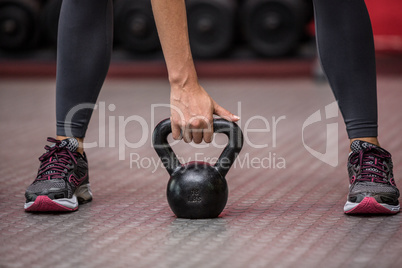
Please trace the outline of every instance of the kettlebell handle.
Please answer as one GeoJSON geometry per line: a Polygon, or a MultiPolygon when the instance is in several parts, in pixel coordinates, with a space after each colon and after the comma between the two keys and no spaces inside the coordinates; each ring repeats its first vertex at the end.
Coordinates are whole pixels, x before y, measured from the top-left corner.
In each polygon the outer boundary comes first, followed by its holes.
{"type": "MultiPolygon", "coordinates": [[[[240,151],[241,151],[243,144],[243,135],[241,129],[236,123],[221,119],[214,119],[213,123],[214,133],[222,133],[228,136],[228,142],[214,166],[221,175],[225,177],[240,151]]],[[[155,127],[152,138],[153,145],[162,162],[170,175],[172,175],[177,169],[181,167],[181,164],[176,155],[173,151],[167,140],[168,135],[172,132],[170,119],[166,119],[162,121],[155,127]]]]}

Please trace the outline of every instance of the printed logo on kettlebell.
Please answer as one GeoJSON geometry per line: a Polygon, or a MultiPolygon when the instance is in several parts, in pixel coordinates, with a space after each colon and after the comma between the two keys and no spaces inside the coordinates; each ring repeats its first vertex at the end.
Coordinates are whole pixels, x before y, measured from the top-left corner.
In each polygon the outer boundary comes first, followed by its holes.
{"type": "Polygon", "coordinates": [[[198,203],[202,201],[202,200],[199,189],[192,189],[190,192],[190,194],[188,198],[188,202],[193,203],[198,203]]]}

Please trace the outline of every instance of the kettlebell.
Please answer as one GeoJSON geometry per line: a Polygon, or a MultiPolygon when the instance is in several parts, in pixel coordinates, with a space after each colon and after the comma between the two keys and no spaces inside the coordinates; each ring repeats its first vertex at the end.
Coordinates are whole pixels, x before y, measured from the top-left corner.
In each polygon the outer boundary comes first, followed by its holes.
{"type": "Polygon", "coordinates": [[[225,177],[243,146],[243,135],[241,130],[237,124],[223,119],[214,119],[213,126],[215,133],[223,133],[228,136],[228,143],[214,165],[204,162],[190,162],[182,165],[166,139],[171,132],[171,123],[170,119],[165,119],[158,124],[154,130],[152,139],[154,148],[171,177],[170,178],[167,187],[167,200],[170,207],[174,214],[179,218],[197,219],[208,218],[216,218],[223,210],[227,202],[228,196],[228,187],[225,177]]]}

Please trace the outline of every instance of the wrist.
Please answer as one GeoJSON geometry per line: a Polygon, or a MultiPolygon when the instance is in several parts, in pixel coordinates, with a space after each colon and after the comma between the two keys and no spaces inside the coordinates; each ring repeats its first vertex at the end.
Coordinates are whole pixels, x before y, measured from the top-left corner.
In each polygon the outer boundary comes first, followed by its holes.
{"type": "Polygon", "coordinates": [[[184,67],[184,68],[177,69],[179,70],[169,72],[169,81],[172,90],[192,90],[196,89],[198,84],[198,80],[196,72],[194,67],[184,67]]]}

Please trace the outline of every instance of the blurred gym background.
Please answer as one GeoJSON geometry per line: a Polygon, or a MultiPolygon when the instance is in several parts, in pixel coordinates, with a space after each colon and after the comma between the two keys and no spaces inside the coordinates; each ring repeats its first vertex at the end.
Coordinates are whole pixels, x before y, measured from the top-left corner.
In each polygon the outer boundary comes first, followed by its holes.
{"type": "MultiPolygon", "coordinates": [[[[312,2],[308,0],[186,0],[188,12],[191,43],[201,83],[219,104],[242,117],[242,126],[252,128],[247,135],[253,144],[245,143],[241,155],[242,163],[251,162],[233,167],[227,177],[230,191],[227,207],[220,218],[207,220],[176,219],[170,210],[165,197],[168,176],[164,168],[151,165],[157,156],[151,145],[147,129],[131,118],[144,118],[151,134],[153,123],[168,117],[169,111],[163,104],[169,101],[169,86],[149,0],[114,0],[114,51],[108,77],[101,92],[98,109],[93,115],[87,137],[91,145],[95,140],[99,145],[87,150],[90,161],[91,184],[95,197],[93,202],[81,206],[77,213],[63,214],[39,214],[23,213],[24,191],[35,177],[46,136],[54,136],[55,84],[57,28],[61,0],[0,0],[0,148],[6,148],[0,151],[0,267],[183,267],[231,267],[309,267],[402,267],[402,213],[392,216],[345,216],[342,209],[348,188],[346,162],[348,141],[341,116],[316,122],[304,130],[304,122],[318,111],[322,116],[328,104],[335,101],[327,83],[316,83],[311,77],[325,82],[316,59],[312,2]],[[326,153],[328,126],[339,124],[339,154],[337,167],[330,166],[308,153],[304,144],[322,154],[326,153]],[[143,136],[149,140],[141,148],[129,149],[123,141],[141,142],[143,136]],[[150,165],[139,168],[131,160],[132,154],[150,165]],[[269,162],[269,167],[254,168],[254,159],[269,162]],[[275,161],[286,158],[286,169],[276,168],[275,161]],[[125,160],[118,161],[122,149],[125,160]],[[152,113],[155,103],[162,105],[152,113]],[[269,129],[271,117],[273,122],[272,133],[269,129]],[[267,128],[269,133],[259,131],[267,128]]],[[[402,141],[400,137],[402,108],[402,0],[366,0],[372,20],[377,54],[379,118],[382,145],[392,151],[397,185],[402,186],[402,141]]],[[[173,149],[184,159],[196,159],[198,152],[207,157],[217,156],[220,150],[214,146],[197,150],[183,142],[173,149]]]]}
{"type": "MultiPolygon", "coordinates": [[[[320,78],[320,73],[315,60],[316,55],[314,35],[313,6],[310,0],[186,0],[190,38],[193,55],[199,65],[200,76],[238,75],[249,76],[278,75],[285,72],[292,74],[315,74],[320,78]]],[[[58,20],[62,0],[0,0],[0,74],[5,75],[54,75],[56,53],[58,20]]],[[[162,55],[151,8],[150,0],[114,0],[114,51],[110,75],[137,75],[142,76],[165,75],[162,55]]],[[[399,72],[402,52],[402,0],[366,1],[372,20],[377,54],[379,58],[379,71],[399,72]]]]}

